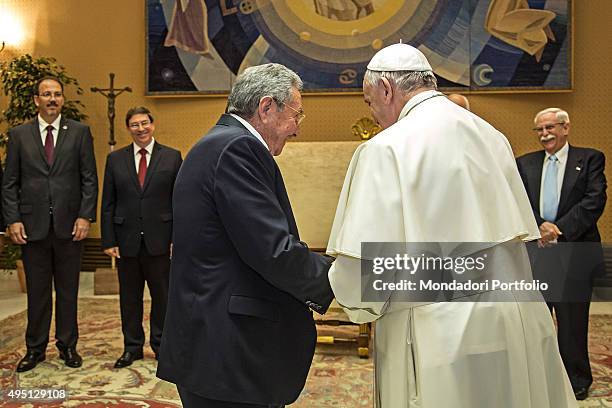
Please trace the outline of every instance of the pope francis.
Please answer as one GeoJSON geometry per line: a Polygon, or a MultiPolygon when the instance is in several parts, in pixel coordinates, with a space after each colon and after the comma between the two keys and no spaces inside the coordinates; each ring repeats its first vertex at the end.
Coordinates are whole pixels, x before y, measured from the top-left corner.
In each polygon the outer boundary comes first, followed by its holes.
{"type": "Polygon", "coordinates": [[[504,302],[496,301],[495,292],[475,294],[468,302],[415,302],[390,296],[384,301],[371,302],[363,295],[360,280],[363,242],[436,242],[449,251],[463,243],[477,243],[493,252],[490,268],[505,268],[520,277],[532,277],[523,241],[538,239],[539,232],[509,144],[506,137],[481,118],[451,102],[437,90],[436,80],[429,62],[419,50],[406,44],[395,44],[381,50],[371,59],[364,80],[364,99],[383,131],[357,149],[350,164],[341,193],[327,251],[337,258],[328,275],[337,300],[354,322],[376,321],[375,344],[375,373],[376,406],[382,408],[531,408],[576,407],[572,389],[560,358],[552,318],[542,301],[518,302],[514,293],[505,293],[504,302]]]}

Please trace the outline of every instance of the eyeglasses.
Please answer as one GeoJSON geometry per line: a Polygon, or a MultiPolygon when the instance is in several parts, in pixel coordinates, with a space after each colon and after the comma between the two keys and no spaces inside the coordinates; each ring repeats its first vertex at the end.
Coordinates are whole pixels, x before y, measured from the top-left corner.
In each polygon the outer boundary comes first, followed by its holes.
{"type": "Polygon", "coordinates": [[[558,123],[549,124],[542,127],[536,127],[532,129],[534,131],[539,134],[543,133],[544,128],[547,132],[553,131],[552,130],[558,125],[562,125],[566,123],[564,122],[556,122],[558,123]]]}
{"type": "Polygon", "coordinates": [[[55,93],[47,91],[47,92],[42,93],[39,95],[37,96],[44,98],[51,98],[52,96],[58,99],[64,96],[62,92],[55,92],[55,93]]]}
{"type": "Polygon", "coordinates": [[[130,123],[128,127],[133,130],[138,130],[141,126],[144,128],[150,125],[151,123],[151,121],[147,120],[142,120],[144,121],[130,123]]]}
{"type": "Polygon", "coordinates": [[[305,118],[306,116],[302,109],[298,110],[297,110],[286,103],[282,102],[277,103],[280,104],[282,104],[287,107],[296,112],[296,114],[294,118],[295,119],[298,126],[300,125],[305,118]]]}

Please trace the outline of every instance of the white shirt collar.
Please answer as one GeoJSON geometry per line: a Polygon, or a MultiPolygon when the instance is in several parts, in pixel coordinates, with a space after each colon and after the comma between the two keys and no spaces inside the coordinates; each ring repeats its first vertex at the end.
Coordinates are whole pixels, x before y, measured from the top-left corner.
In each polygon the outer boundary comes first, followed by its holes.
{"type": "MultiPolygon", "coordinates": [[[[567,141],[566,141],[565,145],[558,151],[554,154],[559,162],[561,164],[565,164],[568,154],[569,149],[569,145],[567,141]]],[[[545,163],[551,155],[547,151],[545,154],[545,163]]]]}
{"type": "Polygon", "coordinates": [[[39,127],[41,133],[46,130],[47,126],[51,125],[54,129],[54,131],[58,131],[59,129],[60,124],[61,120],[61,114],[50,124],[45,121],[41,116],[40,114],[38,115],[39,127]]]}
{"type": "Polygon", "coordinates": [[[248,129],[250,133],[251,133],[265,146],[267,150],[270,150],[267,144],[263,138],[257,130],[247,121],[243,118],[235,114],[230,114],[232,117],[236,119],[248,129]]]}
{"type": "Polygon", "coordinates": [[[443,95],[442,93],[436,90],[429,90],[420,93],[411,98],[405,105],[401,112],[399,116],[398,121],[405,117],[412,109],[422,102],[433,97],[443,95]]]}
{"type": "MultiPolygon", "coordinates": [[[[155,140],[153,136],[150,142],[145,148],[145,149],[150,157],[152,154],[153,146],[155,142],[155,140]]],[[[134,155],[136,156],[138,155],[141,148],[134,142],[133,141],[134,151],[134,155]]]]}

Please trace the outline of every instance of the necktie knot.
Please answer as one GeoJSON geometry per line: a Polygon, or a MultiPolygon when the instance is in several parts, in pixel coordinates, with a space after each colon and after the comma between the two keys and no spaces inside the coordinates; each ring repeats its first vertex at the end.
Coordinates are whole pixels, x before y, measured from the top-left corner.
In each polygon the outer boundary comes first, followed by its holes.
{"type": "Polygon", "coordinates": [[[141,148],[139,151],[139,152],[142,157],[146,156],[147,152],[148,153],[146,149],[145,148],[141,148]]]}
{"type": "Polygon", "coordinates": [[[548,159],[552,162],[557,162],[558,160],[558,158],[553,154],[554,155],[550,155],[548,159]]]}
{"type": "Polygon", "coordinates": [[[52,132],[54,129],[55,128],[51,125],[48,125],[46,128],[47,132],[52,132]]]}

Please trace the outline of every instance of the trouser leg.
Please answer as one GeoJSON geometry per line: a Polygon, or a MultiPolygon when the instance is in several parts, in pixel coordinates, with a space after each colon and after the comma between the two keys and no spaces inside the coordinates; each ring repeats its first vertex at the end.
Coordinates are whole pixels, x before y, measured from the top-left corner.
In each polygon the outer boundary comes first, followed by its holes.
{"type": "Polygon", "coordinates": [[[183,408],[284,408],[284,405],[264,404],[266,405],[256,404],[248,404],[224,401],[212,400],[191,392],[182,387],[178,386],[177,387],[183,408]]]}
{"type": "Polygon", "coordinates": [[[147,255],[141,257],[141,266],[145,276],[151,297],[150,328],[150,341],[151,347],[157,356],[160,346],[166,311],[168,296],[169,281],[170,261],[169,254],[158,256],[151,256],[147,255]]]}
{"type": "Polygon", "coordinates": [[[122,330],[124,338],[124,347],[125,351],[138,352],[142,350],[145,339],[144,331],[142,327],[143,307],[144,278],[138,257],[122,257],[118,259],[118,271],[120,295],[120,310],[121,314],[122,330]]]}
{"type": "Polygon", "coordinates": [[[555,313],[558,327],[558,341],[561,356],[573,387],[576,389],[583,387],[589,387],[592,382],[592,376],[588,352],[588,324],[590,303],[586,302],[580,303],[560,303],[554,304],[555,313]]]}
{"type": "Polygon", "coordinates": [[[57,347],[63,350],[67,348],[75,348],[78,338],[78,327],[77,316],[78,294],[82,252],[82,241],[76,242],[69,239],[59,239],[52,233],[53,237],[53,250],[54,280],[56,296],[56,331],[55,335],[57,343],[57,347]]]}
{"type": "Polygon", "coordinates": [[[27,295],[27,325],[25,337],[27,348],[41,353],[45,352],[48,343],[50,326],[52,313],[52,276],[53,254],[51,242],[49,236],[41,241],[29,242],[21,247],[26,277],[27,295]]]}

